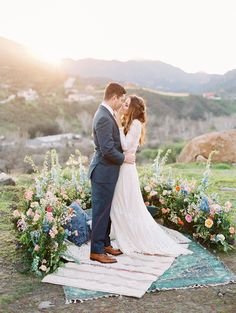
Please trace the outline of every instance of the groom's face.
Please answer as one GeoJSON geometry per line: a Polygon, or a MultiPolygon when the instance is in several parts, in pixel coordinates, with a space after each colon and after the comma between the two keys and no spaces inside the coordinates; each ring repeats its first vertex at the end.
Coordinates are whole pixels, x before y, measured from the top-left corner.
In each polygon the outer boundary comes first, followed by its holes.
{"type": "Polygon", "coordinates": [[[125,94],[123,94],[123,95],[119,97],[117,96],[115,96],[114,106],[114,110],[119,110],[125,101],[125,94]]]}

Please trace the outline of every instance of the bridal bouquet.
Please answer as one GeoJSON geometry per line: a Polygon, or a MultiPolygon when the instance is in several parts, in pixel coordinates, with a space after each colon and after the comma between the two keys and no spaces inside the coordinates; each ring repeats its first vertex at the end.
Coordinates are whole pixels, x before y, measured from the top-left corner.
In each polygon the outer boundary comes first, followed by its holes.
{"type": "Polygon", "coordinates": [[[18,240],[30,263],[32,271],[39,275],[54,271],[60,264],[60,254],[66,250],[65,239],[67,236],[79,234],[69,234],[68,230],[66,226],[71,220],[75,213],[70,204],[76,200],[82,208],[86,209],[91,206],[90,187],[83,164],[84,160],[80,153],[77,159],[75,156],[71,156],[64,171],[60,166],[56,152],[53,150],[46,155],[42,171],[38,170],[31,158],[26,157],[26,161],[30,163],[35,171],[34,184],[25,190],[22,200],[17,209],[13,213],[13,221],[17,234],[18,240]],[[80,170],[75,172],[75,165],[80,170]]]}
{"type": "Polygon", "coordinates": [[[207,190],[209,183],[210,166],[212,154],[210,156],[201,182],[191,181],[180,178],[174,179],[170,172],[165,177],[163,169],[169,152],[161,159],[161,152],[160,150],[153,166],[152,174],[142,175],[142,193],[146,204],[158,207],[158,217],[162,219],[165,225],[191,235],[197,240],[210,247],[225,251],[231,250],[235,235],[235,228],[231,223],[229,215],[232,205],[229,201],[223,204],[219,203],[218,194],[208,195],[207,190]]]}

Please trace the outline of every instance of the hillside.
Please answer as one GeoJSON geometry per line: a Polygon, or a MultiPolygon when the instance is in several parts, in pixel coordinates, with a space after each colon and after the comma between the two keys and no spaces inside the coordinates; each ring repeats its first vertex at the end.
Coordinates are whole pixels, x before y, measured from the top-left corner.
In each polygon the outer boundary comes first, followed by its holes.
{"type": "Polygon", "coordinates": [[[13,41],[0,37],[0,80],[1,84],[6,84],[16,90],[22,88],[33,88],[39,91],[44,91],[57,86],[60,81],[61,83],[65,76],[60,70],[48,64],[41,62],[33,56],[27,48],[13,41]]]}
{"type": "Polygon", "coordinates": [[[165,91],[182,92],[187,92],[195,94],[201,94],[204,92],[215,92],[225,96],[236,96],[236,70],[233,70],[223,75],[213,75],[201,72],[197,73],[187,73],[178,68],[160,61],[132,61],[122,62],[114,60],[110,61],[91,59],[74,60],[64,59],[62,65],[64,71],[70,75],[78,75],[86,77],[107,77],[118,81],[135,83],[141,86],[165,91]]]}
{"type": "MultiPolygon", "coordinates": [[[[115,79],[123,82],[129,93],[136,93],[144,98],[147,102],[148,120],[146,146],[154,146],[160,143],[187,140],[195,136],[214,130],[223,130],[236,128],[236,100],[231,99],[209,100],[199,95],[189,95],[169,93],[161,94],[157,92],[156,88],[166,91],[179,91],[189,89],[212,84],[211,88],[215,86],[223,92],[221,81],[221,75],[209,75],[204,73],[190,74],[165,63],[154,61],[131,61],[127,62],[88,60],[75,61],[67,60],[63,61],[63,67],[67,74],[62,74],[62,72],[47,64],[41,62],[34,58],[25,47],[4,38],[0,38],[0,136],[6,136],[6,138],[31,138],[41,135],[49,135],[68,132],[79,133],[90,138],[92,118],[101,100],[105,86],[110,79],[115,79]],[[72,87],[66,88],[65,83],[69,75],[78,75],[68,79],[73,81],[72,87]]],[[[236,70],[224,74],[224,83],[231,96],[234,91],[236,79],[236,70]]]]}
{"type": "MultiPolygon", "coordinates": [[[[73,130],[79,132],[83,131],[89,133],[89,122],[82,127],[81,125],[84,124],[83,116],[90,121],[98,106],[102,99],[102,95],[105,85],[101,85],[101,89],[95,89],[86,94],[94,97],[94,101],[79,101],[67,102],[65,91],[61,90],[53,95],[46,95],[41,97],[33,102],[29,102],[21,98],[17,98],[9,103],[4,105],[0,105],[0,130],[4,133],[11,131],[16,131],[20,129],[22,133],[28,133],[32,127],[40,128],[43,124],[52,125],[60,124],[60,128],[62,132],[71,131],[73,130]]],[[[192,95],[183,97],[177,97],[160,95],[154,91],[148,91],[142,88],[135,89],[128,89],[128,94],[137,94],[141,96],[146,100],[149,122],[148,127],[152,133],[158,125],[160,127],[165,119],[171,120],[178,125],[177,121],[184,120],[190,124],[194,122],[202,121],[206,121],[211,117],[229,117],[236,112],[236,100],[207,100],[200,96],[196,96],[192,95]]],[[[83,85],[81,77],[78,84],[83,85]]],[[[236,121],[234,126],[236,128],[236,121]]]]}

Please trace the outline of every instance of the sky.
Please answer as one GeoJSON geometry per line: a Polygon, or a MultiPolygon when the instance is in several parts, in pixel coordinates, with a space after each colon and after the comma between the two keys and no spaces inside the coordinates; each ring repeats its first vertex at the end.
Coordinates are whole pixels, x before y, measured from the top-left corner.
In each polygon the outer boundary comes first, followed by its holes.
{"type": "Polygon", "coordinates": [[[91,58],[126,61],[131,59],[140,60],[158,60],[176,66],[187,72],[196,72],[200,71],[221,74],[236,68],[236,0],[0,0],[0,36],[16,41],[29,47],[35,55],[44,60],[55,63],[62,58],[70,58],[74,59],[91,58]]]}

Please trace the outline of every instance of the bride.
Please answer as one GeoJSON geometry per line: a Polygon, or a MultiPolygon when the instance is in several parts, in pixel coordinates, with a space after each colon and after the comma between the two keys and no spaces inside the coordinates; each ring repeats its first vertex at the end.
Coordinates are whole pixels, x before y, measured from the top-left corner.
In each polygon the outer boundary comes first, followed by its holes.
{"type": "MultiPolygon", "coordinates": [[[[119,249],[125,254],[130,255],[136,253],[148,254],[155,255],[176,256],[183,254],[191,254],[192,252],[188,250],[186,244],[190,242],[185,236],[176,231],[167,228],[157,224],[147,209],[142,198],[137,170],[135,164],[130,164],[124,163],[121,167],[112,202],[110,217],[111,217],[113,234],[119,249]]],[[[143,98],[133,95],[127,98],[124,104],[116,114],[116,118],[119,128],[122,147],[125,154],[130,153],[136,154],[137,147],[143,143],[145,134],[146,114],[146,108],[143,98]],[[122,118],[125,122],[122,128],[122,118]]]]}

